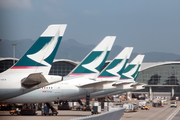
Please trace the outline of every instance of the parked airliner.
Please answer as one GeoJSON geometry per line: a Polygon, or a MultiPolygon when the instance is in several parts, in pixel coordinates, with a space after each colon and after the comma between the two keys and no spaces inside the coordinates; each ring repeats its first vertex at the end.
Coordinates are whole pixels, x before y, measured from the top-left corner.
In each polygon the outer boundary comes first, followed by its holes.
{"type": "Polygon", "coordinates": [[[83,88],[78,87],[78,85],[85,84],[83,83],[90,84],[96,82],[95,77],[96,79],[99,74],[101,69],[104,64],[116,38],[115,36],[107,36],[89,53],[75,69],[71,72],[69,76],[65,77],[63,77],[63,81],[52,84],[30,92],[13,98],[2,101],[0,101],[2,103],[40,103],[65,99],[63,100],[70,99],[70,97],[73,97],[78,96],[84,94],[88,94],[95,91],[94,86],[83,88]]]}
{"type": "Polygon", "coordinates": [[[54,25],[49,25],[47,28],[41,35],[37,40],[31,47],[21,58],[18,62],[9,69],[0,74],[0,101],[1,101],[12,98],[39,88],[58,82],[62,80],[61,76],[48,75],[49,72],[53,61],[65,31],[67,25],[65,24],[52,24],[54,25]]]}

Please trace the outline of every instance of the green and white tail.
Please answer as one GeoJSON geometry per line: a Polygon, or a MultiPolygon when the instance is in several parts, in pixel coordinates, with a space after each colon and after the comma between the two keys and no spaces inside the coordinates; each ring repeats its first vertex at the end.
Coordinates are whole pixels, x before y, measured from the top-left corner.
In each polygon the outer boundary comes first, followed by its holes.
{"type": "Polygon", "coordinates": [[[122,74],[123,75],[121,75],[119,80],[122,81],[127,81],[125,82],[130,81],[135,82],[135,81],[137,77],[142,63],[144,58],[144,55],[137,55],[132,61],[132,62],[128,64],[126,68],[124,70],[122,74]]]}
{"type": "Polygon", "coordinates": [[[88,77],[93,79],[96,78],[105,62],[107,58],[115,40],[116,36],[106,36],[90,53],[82,60],[80,64],[75,67],[69,75],[72,76],[84,75],[88,76],[88,77]]]}
{"type": "Polygon", "coordinates": [[[6,71],[5,70],[4,74],[10,74],[14,73],[27,74],[27,75],[31,73],[40,73],[47,74],[47,76],[49,72],[55,56],[65,31],[67,25],[65,24],[51,24],[53,25],[49,25],[47,28],[41,35],[28,51],[26,52],[16,64],[6,71]]]}
{"type": "Polygon", "coordinates": [[[97,78],[97,80],[110,81],[114,81],[119,80],[120,77],[124,69],[125,68],[128,61],[132,52],[133,48],[134,47],[126,47],[107,65],[99,75],[97,78]]]}

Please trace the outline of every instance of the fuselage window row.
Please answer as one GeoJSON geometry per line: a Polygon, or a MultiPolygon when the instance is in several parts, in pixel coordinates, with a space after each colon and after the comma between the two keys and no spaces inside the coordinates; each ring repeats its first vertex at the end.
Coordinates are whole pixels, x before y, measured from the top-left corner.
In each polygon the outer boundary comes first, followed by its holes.
{"type": "Polygon", "coordinates": [[[53,87],[43,87],[40,89],[53,89],[53,87]]]}

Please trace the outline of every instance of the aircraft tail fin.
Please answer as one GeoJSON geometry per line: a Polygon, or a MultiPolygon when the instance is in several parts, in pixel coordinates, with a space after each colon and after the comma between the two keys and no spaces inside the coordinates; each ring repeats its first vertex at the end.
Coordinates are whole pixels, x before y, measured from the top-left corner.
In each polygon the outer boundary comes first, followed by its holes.
{"type": "Polygon", "coordinates": [[[126,47],[106,66],[99,75],[97,79],[98,81],[98,79],[105,80],[115,81],[119,79],[129,59],[133,49],[133,47],[126,47]]]}
{"type": "Polygon", "coordinates": [[[116,36],[106,36],[90,53],[82,60],[80,64],[75,67],[69,75],[84,75],[88,76],[93,79],[96,78],[105,62],[107,58],[112,47],[115,40],[116,36]]]}
{"type": "Polygon", "coordinates": [[[130,80],[134,82],[135,81],[137,77],[142,63],[145,55],[137,55],[132,61],[132,62],[128,64],[128,65],[123,72],[122,76],[120,78],[121,81],[126,80],[124,81],[130,80]]]}
{"type": "Polygon", "coordinates": [[[49,72],[55,56],[65,31],[67,25],[65,24],[51,24],[53,25],[49,25],[47,28],[41,35],[37,40],[30,48],[21,58],[16,64],[6,71],[4,72],[9,73],[22,73],[20,74],[39,73],[48,74],[49,72]]]}

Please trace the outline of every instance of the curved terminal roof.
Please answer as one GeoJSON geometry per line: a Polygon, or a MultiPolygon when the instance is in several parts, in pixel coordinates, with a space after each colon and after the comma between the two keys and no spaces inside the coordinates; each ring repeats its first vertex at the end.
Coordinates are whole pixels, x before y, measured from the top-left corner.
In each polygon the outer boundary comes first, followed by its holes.
{"type": "Polygon", "coordinates": [[[20,60],[16,58],[7,57],[9,58],[0,58],[0,61],[9,60],[18,60],[16,61],[20,60]]]}
{"type": "Polygon", "coordinates": [[[180,64],[180,61],[167,61],[165,62],[154,62],[142,63],[141,68],[140,72],[141,71],[142,71],[146,69],[147,69],[158,66],[172,64],[180,64]]]}
{"type": "Polygon", "coordinates": [[[77,62],[67,59],[54,59],[53,63],[58,62],[65,62],[75,65],[75,66],[81,62],[77,62]]]}

